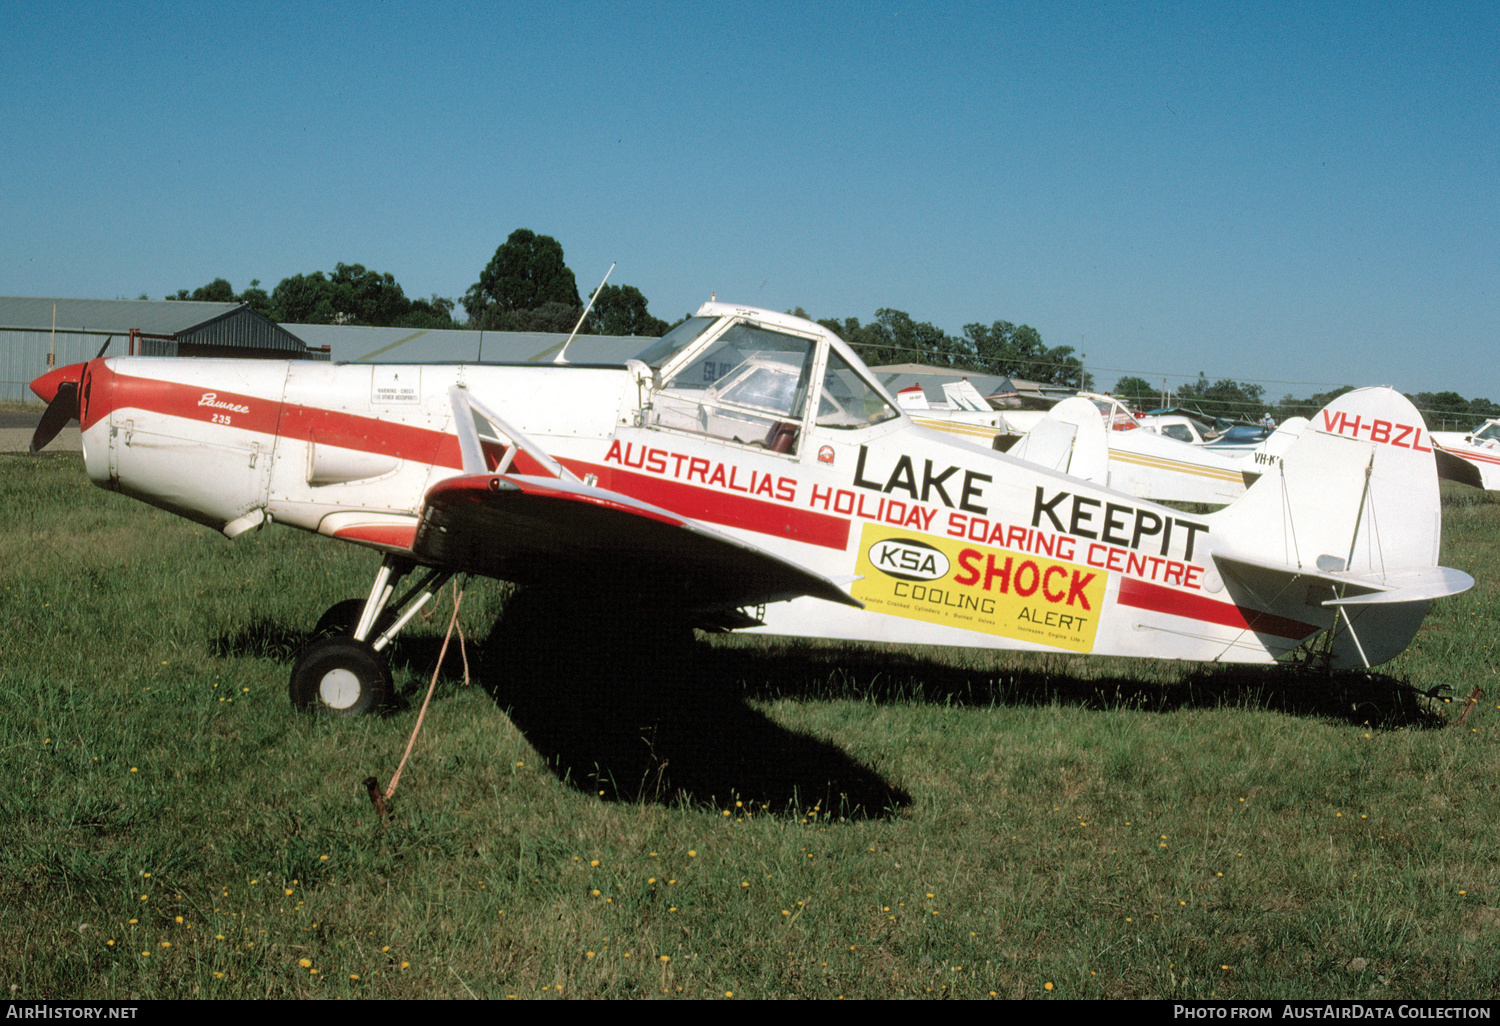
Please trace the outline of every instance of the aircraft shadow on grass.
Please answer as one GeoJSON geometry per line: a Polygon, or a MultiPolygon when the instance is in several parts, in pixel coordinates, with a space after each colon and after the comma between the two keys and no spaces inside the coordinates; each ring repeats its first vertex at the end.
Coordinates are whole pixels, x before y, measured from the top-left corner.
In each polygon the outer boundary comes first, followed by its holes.
{"type": "MultiPolygon", "coordinates": [[[[581,645],[577,638],[561,641],[542,628],[552,614],[540,610],[506,616],[484,644],[467,646],[471,678],[482,685],[558,777],[579,790],[610,800],[700,804],[732,808],[737,801],[754,810],[797,815],[812,809],[850,818],[885,817],[909,805],[912,796],[829,742],[785,728],[750,705],[745,692],[711,651],[680,630],[669,639],[632,637],[628,631],[612,630],[581,645]]],[[[214,654],[290,660],[308,637],[265,618],[240,631],[215,637],[209,646],[214,654]]],[[[391,668],[407,667],[418,681],[398,694],[387,714],[418,704],[442,647],[442,635],[411,633],[390,644],[391,668]]],[[[456,642],[452,642],[438,680],[461,684],[465,672],[456,642]]]]}
{"type": "MultiPolygon", "coordinates": [[[[751,705],[755,701],[836,699],[883,704],[911,703],[965,707],[1031,707],[1055,704],[1095,709],[1131,708],[1150,713],[1228,707],[1321,717],[1344,723],[1428,729],[1445,723],[1412,688],[1381,674],[1311,675],[1280,666],[1188,668],[1173,680],[1151,681],[1116,675],[1079,676],[1063,657],[1043,658],[1034,667],[980,669],[951,666],[919,652],[800,644],[753,646],[694,642],[686,629],[664,629],[659,619],[634,621],[616,609],[586,639],[557,637],[558,612],[543,605],[515,605],[502,617],[484,644],[466,646],[471,678],[480,683],[558,777],[579,790],[608,800],[695,804],[796,814],[812,808],[847,817],[886,817],[911,804],[910,794],[828,742],[784,727],[751,705]]],[[[213,653],[290,660],[307,636],[264,619],[213,641],[213,653]]],[[[391,643],[390,665],[408,668],[418,681],[396,697],[395,712],[417,703],[442,647],[442,635],[410,633],[391,643]]],[[[439,680],[461,683],[465,664],[451,643],[439,680]]]]}

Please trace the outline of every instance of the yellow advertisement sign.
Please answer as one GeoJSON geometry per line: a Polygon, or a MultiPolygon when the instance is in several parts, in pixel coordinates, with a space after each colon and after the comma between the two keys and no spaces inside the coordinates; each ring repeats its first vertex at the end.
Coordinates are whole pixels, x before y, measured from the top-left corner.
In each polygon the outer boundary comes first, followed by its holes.
{"type": "Polygon", "coordinates": [[[1021,552],[924,535],[918,537],[898,527],[868,523],[864,528],[855,572],[863,576],[852,585],[851,593],[873,611],[1082,652],[1092,651],[1109,575],[1100,569],[1021,552]]]}

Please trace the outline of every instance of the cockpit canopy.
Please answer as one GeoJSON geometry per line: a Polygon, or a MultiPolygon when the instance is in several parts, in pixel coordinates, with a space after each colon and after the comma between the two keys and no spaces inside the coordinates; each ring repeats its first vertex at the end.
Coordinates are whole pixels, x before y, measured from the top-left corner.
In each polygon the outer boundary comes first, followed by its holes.
{"type": "Polygon", "coordinates": [[[1492,442],[1500,442],[1500,420],[1492,419],[1479,426],[1470,436],[1475,443],[1492,442]]]}
{"type": "Polygon", "coordinates": [[[654,387],[646,425],[703,434],[728,442],[794,455],[804,433],[814,427],[845,431],[871,426],[900,416],[891,400],[842,342],[817,325],[788,315],[720,304],[706,304],[697,313],[641,353],[638,359],[652,370],[654,387]]]}

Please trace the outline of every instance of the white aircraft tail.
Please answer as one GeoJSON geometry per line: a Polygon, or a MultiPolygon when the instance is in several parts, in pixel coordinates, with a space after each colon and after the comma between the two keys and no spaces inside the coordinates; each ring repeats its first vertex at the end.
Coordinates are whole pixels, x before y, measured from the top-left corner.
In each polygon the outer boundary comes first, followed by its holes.
{"type": "Polygon", "coordinates": [[[1242,498],[1209,518],[1218,573],[1238,602],[1324,622],[1333,613],[1333,632],[1327,653],[1333,667],[1373,666],[1401,652],[1416,633],[1431,599],[1464,591],[1474,582],[1467,574],[1437,566],[1441,520],[1436,468],[1431,443],[1419,413],[1405,397],[1387,388],[1367,388],[1344,394],[1316,415],[1281,456],[1260,468],[1262,475],[1242,498]]]}
{"type": "Polygon", "coordinates": [[[1046,468],[1102,485],[1108,485],[1108,440],[1102,417],[1091,400],[1073,396],[1058,403],[1026,433],[1024,437],[1009,450],[1009,455],[1046,468]]]}
{"type": "Polygon", "coordinates": [[[974,412],[991,412],[993,409],[983,396],[965,377],[959,382],[944,383],[942,387],[949,405],[956,409],[974,412]]]}

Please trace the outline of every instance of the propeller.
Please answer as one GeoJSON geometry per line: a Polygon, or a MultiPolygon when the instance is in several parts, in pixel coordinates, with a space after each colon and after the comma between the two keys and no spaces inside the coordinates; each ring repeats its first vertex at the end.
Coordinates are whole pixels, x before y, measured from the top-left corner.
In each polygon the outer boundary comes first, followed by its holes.
{"type": "MultiPolygon", "coordinates": [[[[81,363],[54,369],[33,381],[30,386],[33,392],[49,403],[30,442],[29,452],[35,454],[51,442],[70,420],[81,419],[79,387],[88,363],[81,363]]],[[[112,339],[108,336],[95,359],[102,358],[112,339]]]]}
{"type": "MultiPolygon", "coordinates": [[[[78,381],[61,381],[57,386],[56,391],[49,403],[37,427],[30,444],[30,453],[35,454],[53,440],[66,424],[79,416],[78,389],[78,381]]],[[[83,365],[75,365],[80,371],[83,365]]],[[[74,368],[62,368],[62,370],[70,370],[74,368]]]]}

